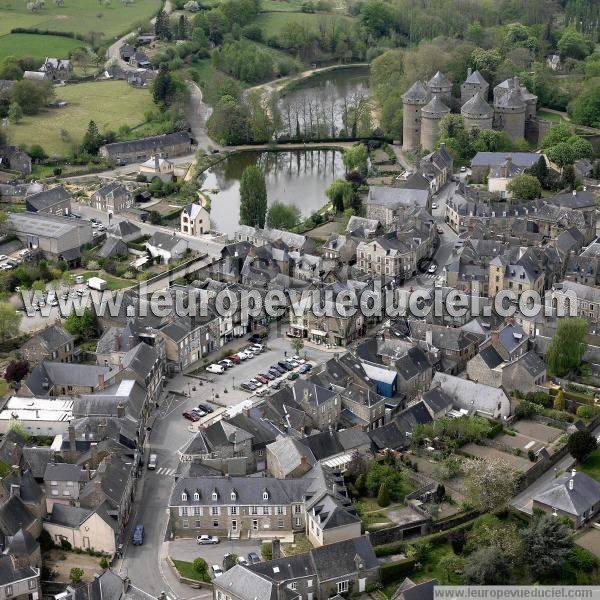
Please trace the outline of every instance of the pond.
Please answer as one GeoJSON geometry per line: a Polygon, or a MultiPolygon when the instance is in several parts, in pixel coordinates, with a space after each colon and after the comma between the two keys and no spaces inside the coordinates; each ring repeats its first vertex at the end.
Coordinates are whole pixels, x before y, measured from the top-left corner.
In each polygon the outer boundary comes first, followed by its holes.
{"type": "Polygon", "coordinates": [[[205,172],[205,178],[200,188],[211,198],[211,225],[213,229],[226,234],[233,234],[239,226],[239,209],[240,205],[239,184],[244,169],[250,165],[258,165],[265,175],[268,201],[269,205],[276,201],[297,205],[300,210],[302,218],[306,218],[326,204],[327,200],[325,190],[335,178],[343,177],[344,171],[341,152],[334,150],[302,150],[298,151],[256,152],[239,153],[224,160],[205,172]]]}
{"type": "Polygon", "coordinates": [[[286,92],[282,92],[278,105],[282,123],[281,135],[293,137],[299,133],[305,136],[312,134],[319,137],[333,137],[337,135],[351,134],[353,120],[355,113],[359,118],[366,118],[368,110],[367,102],[369,94],[369,67],[341,68],[325,72],[305,79],[295,84],[293,88],[286,92]]]}

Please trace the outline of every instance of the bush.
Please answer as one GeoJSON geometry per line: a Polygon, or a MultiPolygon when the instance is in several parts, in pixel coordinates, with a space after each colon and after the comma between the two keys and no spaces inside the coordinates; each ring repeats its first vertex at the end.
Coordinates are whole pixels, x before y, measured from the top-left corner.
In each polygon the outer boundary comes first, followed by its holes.
{"type": "Polygon", "coordinates": [[[67,539],[63,538],[62,537],[60,545],[62,549],[66,551],[70,551],[72,549],[72,545],[71,544],[67,539]]]}
{"type": "Polygon", "coordinates": [[[107,557],[103,557],[100,562],[100,567],[103,569],[107,569],[109,565],[108,560],[105,558],[107,557]]]}
{"type": "Polygon", "coordinates": [[[382,507],[386,507],[390,505],[390,496],[386,485],[384,481],[380,486],[377,498],[378,505],[382,507]]]}
{"type": "Polygon", "coordinates": [[[487,437],[491,439],[502,433],[503,429],[503,427],[502,423],[494,423],[491,428],[487,433],[487,437]]]}
{"type": "Polygon", "coordinates": [[[199,557],[195,559],[194,558],[193,565],[194,570],[200,574],[203,574],[208,572],[208,565],[205,559],[199,557]]]}
{"type": "Polygon", "coordinates": [[[383,585],[394,582],[402,578],[410,575],[414,570],[416,559],[405,559],[395,562],[386,564],[380,567],[380,577],[383,585]]]}
{"type": "Polygon", "coordinates": [[[597,410],[594,406],[579,406],[576,411],[577,416],[584,419],[591,419],[597,414],[597,410]]]}
{"type": "Polygon", "coordinates": [[[544,392],[529,392],[525,395],[525,399],[529,402],[543,406],[545,408],[553,408],[553,400],[550,395],[544,392]]]}
{"type": "Polygon", "coordinates": [[[272,559],[272,547],[270,543],[262,543],[260,549],[261,555],[265,561],[273,560],[272,559]]]}

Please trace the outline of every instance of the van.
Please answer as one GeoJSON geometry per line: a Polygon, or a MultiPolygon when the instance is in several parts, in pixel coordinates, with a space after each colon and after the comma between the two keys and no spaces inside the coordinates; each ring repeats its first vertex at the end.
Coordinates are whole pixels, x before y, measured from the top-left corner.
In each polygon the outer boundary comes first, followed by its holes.
{"type": "Polygon", "coordinates": [[[157,461],[157,454],[150,454],[147,466],[148,470],[154,470],[156,469],[157,461]]]}
{"type": "Polygon", "coordinates": [[[133,545],[142,545],[144,540],[144,526],[142,525],[136,525],[133,533],[132,540],[133,545]]]}

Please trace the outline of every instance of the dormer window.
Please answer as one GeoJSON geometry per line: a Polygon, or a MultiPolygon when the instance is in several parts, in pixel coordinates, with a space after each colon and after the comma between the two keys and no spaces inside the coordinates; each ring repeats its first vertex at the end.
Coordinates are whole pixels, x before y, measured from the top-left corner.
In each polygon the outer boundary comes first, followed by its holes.
{"type": "Polygon", "coordinates": [[[195,501],[199,501],[200,497],[199,493],[197,492],[195,493],[194,494],[194,499],[195,501]]]}
{"type": "Polygon", "coordinates": [[[188,500],[188,496],[186,492],[183,492],[181,495],[182,502],[183,500],[184,502],[188,500]]]}
{"type": "Polygon", "coordinates": [[[218,497],[218,495],[216,491],[213,491],[212,495],[212,499],[213,501],[217,501],[218,497]]]}
{"type": "Polygon", "coordinates": [[[231,500],[234,501],[237,499],[237,495],[235,491],[232,491],[231,494],[231,500]]]}
{"type": "Polygon", "coordinates": [[[263,500],[268,500],[269,498],[269,494],[267,490],[266,489],[263,493],[263,500]]]}

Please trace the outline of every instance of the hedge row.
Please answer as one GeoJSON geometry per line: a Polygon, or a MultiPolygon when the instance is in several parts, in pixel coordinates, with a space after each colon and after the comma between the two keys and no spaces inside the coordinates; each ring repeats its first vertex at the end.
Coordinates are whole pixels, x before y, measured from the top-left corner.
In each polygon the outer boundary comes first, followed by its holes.
{"type": "Polygon", "coordinates": [[[11,29],[11,33],[21,33],[41,35],[48,35],[57,36],[86,41],[83,35],[74,32],[62,31],[56,31],[52,30],[35,28],[18,27],[11,29]]]}
{"type": "Polygon", "coordinates": [[[382,585],[386,585],[395,581],[404,576],[408,576],[413,572],[416,561],[416,559],[404,559],[402,560],[382,565],[380,568],[380,577],[382,585]]]}

